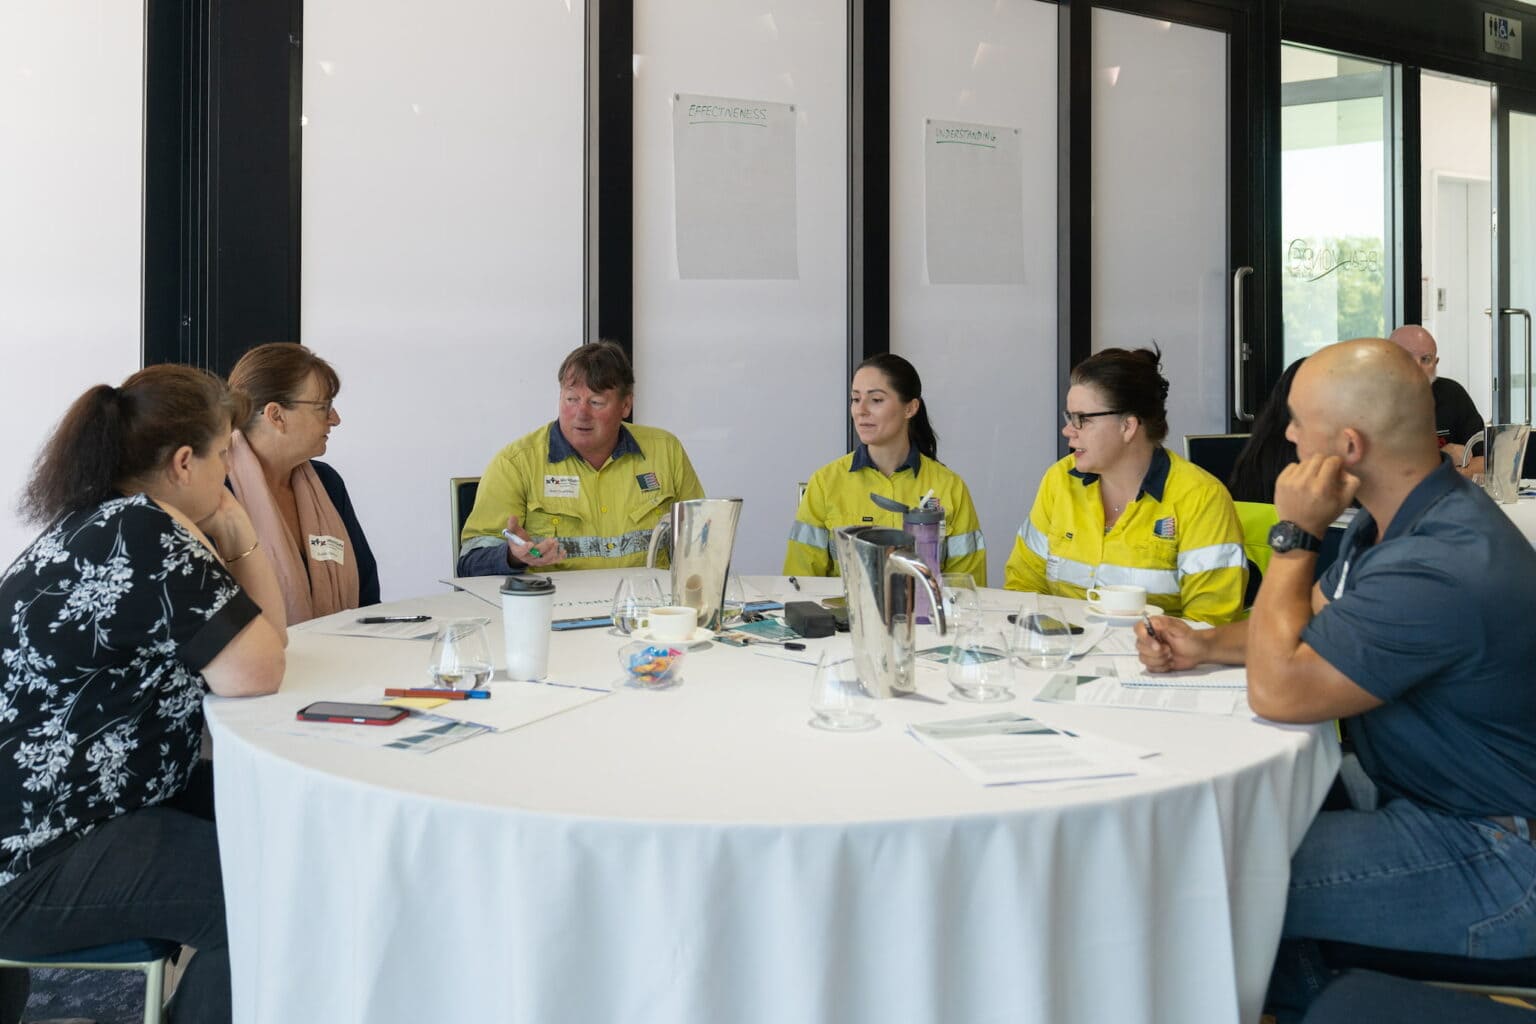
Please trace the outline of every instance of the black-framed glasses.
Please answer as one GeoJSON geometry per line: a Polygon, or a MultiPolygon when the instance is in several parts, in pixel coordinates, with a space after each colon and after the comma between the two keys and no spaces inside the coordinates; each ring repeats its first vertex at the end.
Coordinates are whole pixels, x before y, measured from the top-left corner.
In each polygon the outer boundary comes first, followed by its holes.
{"type": "Polygon", "coordinates": [[[1069,425],[1074,429],[1081,430],[1085,421],[1098,417],[1123,414],[1120,410],[1110,410],[1094,412],[1074,412],[1065,410],[1060,413],[1065,424],[1069,425]]]}
{"type": "Polygon", "coordinates": [[[326,400],[293,400],[285,404],[292,405],[310,405],[314,406],[325,416],[329,416],[334,407],[332,398],[326,400]]]}

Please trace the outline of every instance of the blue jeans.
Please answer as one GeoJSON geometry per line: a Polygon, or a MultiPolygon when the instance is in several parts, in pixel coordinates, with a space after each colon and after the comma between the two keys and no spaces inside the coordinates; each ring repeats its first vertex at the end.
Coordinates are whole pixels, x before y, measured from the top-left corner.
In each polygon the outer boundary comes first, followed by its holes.
{"type": "MultiPolygon", "coordinates": [[[[117,816],[0,888],[0,953],[20,958],[135,939],[156,938],[183,943],[197,950],[179,981],[168,1014],[171,1021],[217,1024],[231,1020],[230,979],[223,895],[215,826],[211,818],[211,778],[200,768],[188,790],[170,805],[144,808],[117,816]]],[[[19,1020],[29,989],[26,971],[4,970],[0,972],[0,1024],[19,1020]]]]}
{"type": "Polygon", "coordinates": [[[1427,810],[1403,798],[1374,811],[1335,811],[1319,813],[1294,856],[1280,952],[1267,1000],[1281,1022],[1297,1018],[1331,978],[1312,940],[1329,940],[1376,947],[1489,959],[1509,959],[1536,955],[1536,842],[1485,819],[1462,818],[1427,810]]]}

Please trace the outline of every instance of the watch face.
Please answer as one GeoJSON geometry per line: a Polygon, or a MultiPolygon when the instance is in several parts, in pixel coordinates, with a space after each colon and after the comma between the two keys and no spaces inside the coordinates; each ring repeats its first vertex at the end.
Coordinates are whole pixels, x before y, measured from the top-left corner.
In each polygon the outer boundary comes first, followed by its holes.
{"type": "Polygon", "coordinates": [[[1281,521],[1271,528],[1269,536],[1269,545],[1275,552],[1285,552],[1298,549],[1303,550],[1317,550],[1320,545],[1317,540],[1293,522],[1281,521]]]}

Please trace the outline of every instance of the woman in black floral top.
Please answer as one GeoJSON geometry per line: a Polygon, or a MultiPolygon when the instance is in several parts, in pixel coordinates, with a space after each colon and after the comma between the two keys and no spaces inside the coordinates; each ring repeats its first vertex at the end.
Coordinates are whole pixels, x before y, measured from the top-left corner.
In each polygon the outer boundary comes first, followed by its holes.
{"type": "MultiPolygon", "coordinates": [[[[119,388],[96,386],[75,401],[44,449],[21,503],[21,513],[47,528],[0,578],[0,956],[28,957],[145,937],[181,942],[196,948],[171,1007],[173,1019],[202,1024],[230,1019],[229,967],[217,844],[206,781],[197,776],[205,688],[225,696],[275,693],[284,669],[283,601],[249,519],[223,484],[231,427],[243,410],[217,377],[188,367],[155,366],[136,373],[119,388]]],[[[0,1024],[18,1021],[28,992],[25,971],[0,971],[0,1024]]]]}

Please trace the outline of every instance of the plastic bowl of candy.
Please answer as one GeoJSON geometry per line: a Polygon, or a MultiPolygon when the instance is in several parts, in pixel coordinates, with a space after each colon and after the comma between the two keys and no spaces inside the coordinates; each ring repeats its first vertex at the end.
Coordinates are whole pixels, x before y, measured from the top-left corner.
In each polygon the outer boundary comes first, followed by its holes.
{"type": "Polygon", "coordinates": [[[660,644],[634,642],[623,646],[618,653],[622,672],[621,684],[630,687],[651,690],[667,689],[681,682],[680,670],[685,657],[685,651],[681,648],[660,644]]]}

